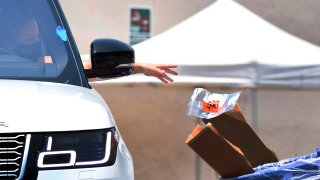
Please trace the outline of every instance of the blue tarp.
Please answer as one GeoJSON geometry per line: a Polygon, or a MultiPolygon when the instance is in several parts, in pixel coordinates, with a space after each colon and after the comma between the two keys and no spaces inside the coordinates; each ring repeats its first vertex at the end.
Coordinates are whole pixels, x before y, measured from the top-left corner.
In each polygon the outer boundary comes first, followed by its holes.
{"type": "Polygon", "coordinates": [[[234,180],[253,180],[272,179],[277,180],[282,179],[286,180],[313,179],[320,179],[320,151],[318,148],[317,151],[307,155],[286,159],[280,161],[275,163],[268,163],[254,168],[254,173],[244,175],[237,177],[223,179],[234,180]]]}

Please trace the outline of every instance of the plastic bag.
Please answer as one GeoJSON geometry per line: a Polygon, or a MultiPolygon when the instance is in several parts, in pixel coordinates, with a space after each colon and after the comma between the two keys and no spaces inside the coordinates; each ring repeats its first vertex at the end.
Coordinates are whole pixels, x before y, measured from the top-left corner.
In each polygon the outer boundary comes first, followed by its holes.
{"type": "Polygon", "coordinates": [[[194,91],[188,104],[188,108],[187,115],[193,116],[201,118],[209,119],[217,116],[234,108],[236,104],[241,92],[239,91],[234,93],[226,94],[212,93],[202,88],[196,88],[194,91]]]}

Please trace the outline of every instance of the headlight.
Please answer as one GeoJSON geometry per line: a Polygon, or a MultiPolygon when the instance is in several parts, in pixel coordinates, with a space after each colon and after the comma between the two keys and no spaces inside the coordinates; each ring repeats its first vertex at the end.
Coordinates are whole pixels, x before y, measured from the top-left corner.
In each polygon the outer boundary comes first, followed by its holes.
{"type": "Polygon", "coordinates": [[[37,164],[39,168],[50,168],[65,167],[92,166],[111,165],[115,162],[117,142],[118,140],[117,134],[114,128],[112,129],[105,130],[85,131],[81,132],[59,133],[51,133],[45,135],[45,145],[43,149],[39,154],[37,164]]]}

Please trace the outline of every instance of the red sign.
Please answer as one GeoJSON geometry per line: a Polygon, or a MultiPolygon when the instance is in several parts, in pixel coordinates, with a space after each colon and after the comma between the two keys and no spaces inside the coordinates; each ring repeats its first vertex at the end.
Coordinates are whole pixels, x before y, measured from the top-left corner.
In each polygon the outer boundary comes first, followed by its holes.
{"type": "Polygon", "coordinates": [[[130,8],[130,44],[133,45],[143,41],[151,37],[151,22],[150,13],[151,15],[150,9],[146,8],[130,8]]]}

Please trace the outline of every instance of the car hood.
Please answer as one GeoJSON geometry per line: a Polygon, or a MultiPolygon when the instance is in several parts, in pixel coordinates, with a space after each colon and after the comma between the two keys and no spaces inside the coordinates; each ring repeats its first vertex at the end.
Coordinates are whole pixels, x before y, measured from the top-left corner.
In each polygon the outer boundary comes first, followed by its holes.
{"type": "Polygon", "coordinates": [[[37,132],[60,131],[65,131],[82,130],[108,128],[116,125],[109,109],[103,99],[95,90],[76,86],[56,83],[18,80],[0,80],[0,133],[13,132],[37,132]]]}

